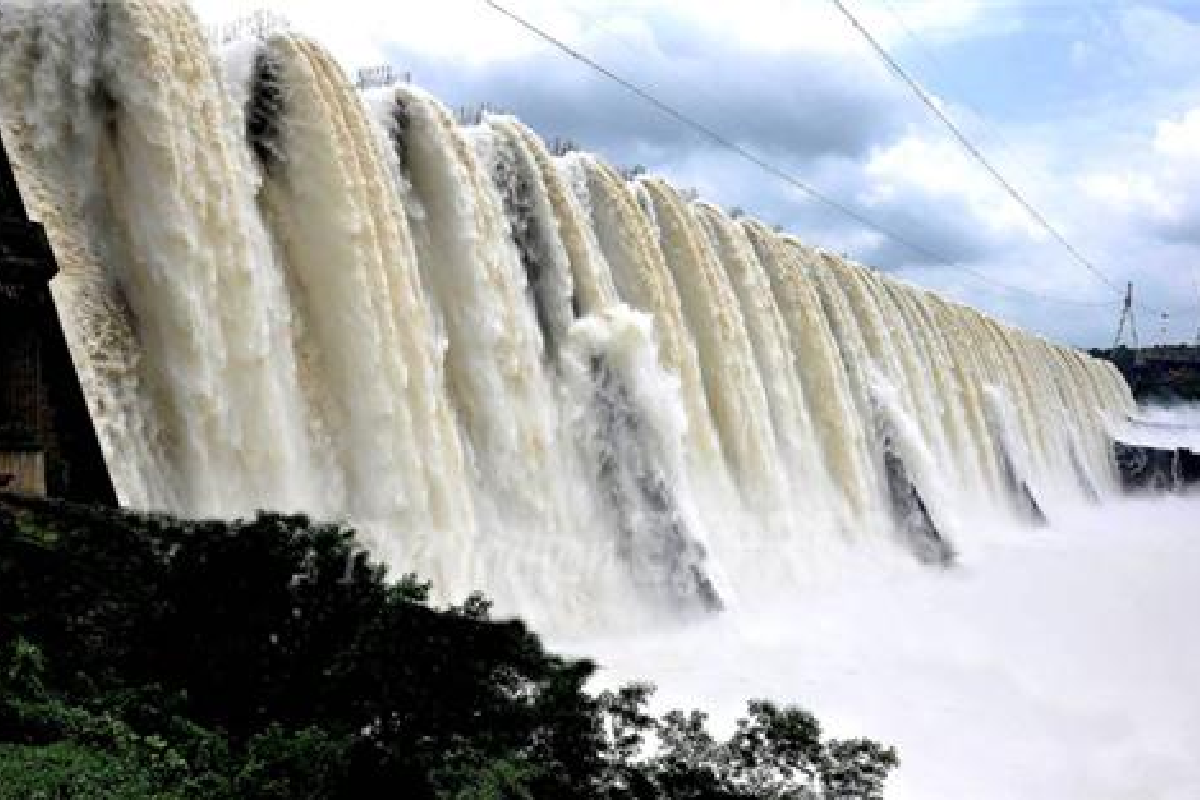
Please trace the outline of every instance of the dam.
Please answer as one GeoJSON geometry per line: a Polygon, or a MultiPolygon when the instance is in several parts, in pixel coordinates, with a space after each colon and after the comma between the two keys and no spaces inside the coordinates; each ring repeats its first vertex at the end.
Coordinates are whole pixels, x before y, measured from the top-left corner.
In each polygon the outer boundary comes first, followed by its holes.
{"type": "Polygon", "coordinates": [[[113,504],[115,499],[75,373],[48,286],[57,270],[45,232],[39,224],[29,220],[3,146],[0,140],[0,490],[70,497],[77,500],[113,504]]]}
{"type": "Polygon", "coordinates": [[[482,588],[503,612],[575,628],[647,615],[684,618],[814,578],[835,553],[896,554],[942,568],[975,545],[991,518],[1034,528],[1074,504],[1100,502],[1121,490],[1108,422],[1134,412],[1130,390],[1113,365],[1022,331],[888,275],[683,194],[659,176],[628,176],[588,152],[556,154],[514,117],[484,113],[476,124],[461,125],[438,99],[407,83],[358,91],[319,42],[283,31],[214,47],[185,3],[127,3],[5,7],[0,23],[0,127],[29,218],[42,226],[60,270],[49,287],[113,497],[125,506],[198,517],[247,515],[264,508],[350,521],[373,550],[402,571],[414,570],[448,598],[482,588]]]}

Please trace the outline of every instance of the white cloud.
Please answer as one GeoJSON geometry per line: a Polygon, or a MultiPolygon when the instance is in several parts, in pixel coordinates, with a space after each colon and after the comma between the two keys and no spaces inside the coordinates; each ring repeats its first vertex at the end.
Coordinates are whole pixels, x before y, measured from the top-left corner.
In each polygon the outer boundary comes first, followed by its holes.
{"type": "MultiPolygon", "coordinates": [[[[437,0],[433,2],[394,2],[367,0],[191,0],[202,20],[211,24],[231,21],[263,8],[287,17],[295,28],[318,38],[345,65],[359,65],[383,57],[388,47],[457,59],[463,67],[518,60],[545,49],[546,44],[480,0],[437,0]]],[[[578,45],[601,40],[619,40],[641,49],[653,43],[654,31],[646,20],[658,20],[668,26],[684,26],[702,36],[715,36],[732,47],[767,53],[824,52],[858,52],[864,45],[851,34],[844,19],[827,3],[790,0],[691,0],[685,4],[670,0],[501,0],[503,6],[567,42],[578,45]]],[[[916,0],[905,4],[903,20],[910,31],[944,42],[988,30],[979,25],[988,10],[980,0],[916,0]]],[[[854,3],[852,7],[886,44],[906,34],[886,5],[854,3]]]]}
{"type": "Polygon", "coordinates": [[[1162,120],[1157,124],[1154,140],[1154,148],[1162,155],[1182,161],[1200,163],[1200,106],[1187,112],[1178,120],[1162,120]]]}
{"type": "Polygon", "coordinates": [[[1123,169],[1083,175],[1080,182],[1085,193],[1118,214],[1127,214],[1148,224],[1168,239],[1180,239],[1200,244],[1200,106],[1173,118],[1158,121],[1138,152],[1130,153],[1123,169]]]}
{"type": "MultiPolygon", "coordinates": [[[[318,40],[348,69],[387,61],[389,49],[399,44],[410,50],[433,55],[453,56],[462,67],[521,59],[541,50],[545,46],[535,38],[515,33],[498,13],[477,0],[437,0],[433,2],[368,2],[357,0],[193,0],[191,4],[203,21],[209,24],[219,24],[239,19],[262,8],[286,17],[293,28],[318,40]]],[[[580,33],[580,19],[565,5],[544,0],[533,1],[520,3],[568,37],[580,33]]]]}
{"type": "Polygon", "coordinates": [[[1128,212],[1140,209],[1151,209],[1158,213],[1165,211],[1170,207],[1156,179],[1148,175],[1131,173],[1127,174],[1097,173],[1082,176],[1079,182],[1085,194],[1092,199],[1119,212],[1128,212]]]}
{"type": "Polygon", "coordinates": [[[1092,62],[1093,48],[1086,41],[1077,40],[1071,43],[1070,50],[1070,60],[1073,67],[1077,69],[1082,69],[1087,67],[1092,62]]]}
{"type": "Polygon", "coordinates": [[[904,198],[918,196],[950,206],[979,225],[990,228],[992,232],[1037,239],[1042,233],[1025,212],[954,142],[944,136],[936,139],[911,134],[872,154],[863,171],[872,183],[863,200],[869,205],[894,202],[904,198]]]}
{"type": "Polygon", "coordinates": [[[1143,5],[1122,9],[1119,13],[1120,30],[1125,40],[1146,64],[1160,68],[1175,69],[1193,67],[1200,48],[1200,25],[1191,22],[1168,10],[1143,5]]]}
{"type": "MultiPolygon", "coordinates": [[[[886,70],[830,4],[816,0],[609,0],[501,0],[506,6],[832,197],[857,206],[887,228],[997,280],[1050,296],[1089,301],[1116,300],[1114,294],[1041,229],[962,151],[886,70]]],[[[847,0],[851,9],[920,80],[937,78],[935,98],[1016,186],[1073,244],[1116,282],[1135,279],[1145,302],[1164,307],[1191,293],[1190,265],[1200,259],[1200,90],[1200,28],[1161,7],[1077,8],[979,0],[847,0]],[[1028,58],[1045,58],[1045,85],[1069,88],[1070,108],[1056,95],[1006,79],[1007,50],[1037,40],[1040,49],[1021,48],[1028,58]]],[[[737,205],[818,245],[849,252],[1029,328],[1077,343],[1099,343],[1112,336],[1110,311],[1056,304],[1006,292],[948,267],[920,267],[921,259],[689,131],[536,38],[478,0],[385,3],[360,0],[196,0],[205,21],[219,22],[265,5],[289,16],[296,27],[320,40],[348,68],[390,61],[453,105],[489,100],[512,109],[546,136],[567,135],[621,164],[643,163],[725,205],[737,205]]],[[[1175,333],[1195,333],[1192,320],[1175,333]]]]}

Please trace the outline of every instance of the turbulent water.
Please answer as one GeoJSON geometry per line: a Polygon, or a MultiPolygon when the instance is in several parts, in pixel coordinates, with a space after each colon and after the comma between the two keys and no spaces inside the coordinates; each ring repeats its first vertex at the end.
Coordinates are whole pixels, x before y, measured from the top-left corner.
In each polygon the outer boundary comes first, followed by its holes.
{"type": "Polygon", "coordinates": [[[956,569],[935,572],[882,561],[847,560],[835,582],[762,600],[755,608],[668,631],[563,641],[560,646],[598,658],[608,669],[599,678],[605,685],[647,679],[658,683],[657,707],[709,710],[712,730],[727,733],[750,697],[795,701],[813,711],[833,736],[869,735],[896,745],[902,763],[887,785],[888,800],[1193,800],[1200,795],[1200,640],[1195,635],[1195,610],[1200,604],[1200,496],[1138,498],[1084,506],[1063,514],[1038,535],[1002,526],[956,569]]]}
{"type": "Polygon", "coordinates": [[[1133,410],[1129,389],[1112,367],[706,203],[692,202],[662,179],[624,175],[588,153],[556,156],[519,120],[494,114],[462,126],[438,100],[410,84],[358,92],[318,43],[284,32],[215,49],[181,3],[5,4],[0,19],[3,133],[33,217],[45,224],[60,263],[55,298],[121,502],[188,515],[240,515],[267,507],[353,521],[391,562],[429,577],[446,597],[482,588],[506,611],[567,630],[699,614],[822,581],[828,562],[881,556],[945,565],[978,547],[981,518],[1027,527],[1118,491],[1107,420],[1133,410]]]}

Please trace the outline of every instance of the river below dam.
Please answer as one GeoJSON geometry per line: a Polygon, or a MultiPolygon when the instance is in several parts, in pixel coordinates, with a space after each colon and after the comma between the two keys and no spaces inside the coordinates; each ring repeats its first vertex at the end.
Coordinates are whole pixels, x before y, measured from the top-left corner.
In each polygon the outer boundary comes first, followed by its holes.
{"type": "Polygon", "coordinates": [[[870,737],[896,745],[903,763],[889,783],[888,798],[907,799],[1191,800],[1200,795],[1200,643],[1194,613],[1200,605],[1200,495],[1128,499],[1075,510],[1042,530],[995,531],[955,569],[933,572],[882,561],[849,563],[835,583],[803,596],[764,601],[707,622],[671,632],[569,642],[571,649],[592,655],[606,667],[599,681],[608,684],[640,679],[656,682],[659,707],[703,708],[711,713],[714,730],[727,729],[748,698],[765,697],[809,708],[834,735],[870,737]]]}

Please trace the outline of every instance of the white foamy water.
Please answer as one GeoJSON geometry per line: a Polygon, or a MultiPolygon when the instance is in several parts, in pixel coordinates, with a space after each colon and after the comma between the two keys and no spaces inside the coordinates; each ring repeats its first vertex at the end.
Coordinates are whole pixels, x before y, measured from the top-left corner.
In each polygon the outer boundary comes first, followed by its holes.
{"type": "Polygon", "coordinates": [[[1200,795],[1200,646],[1195,618],[1200,602],[1200,496],[1134,499],[1075,510],[1040,532],[1000,531],[959,568],[934,573],[888,562],[856,560],[835,581],[816,590],[763,601],[739,613],[665,634],[565,642],[566,647],[595,656],[606,668],[598,680],[605,685],[643,678],[658,683],[658,707],[702,707],[714,713],[713,730],[724,730],[749,698],[764,697],[808,707],[834,735],[871,737],[896,745],[903,763],[890,782],[887,797],[902,800],[1193,800],[1200,795]]]}
{"type": "MultiPolygon", "coordinates": [[[[407,83],[359,93],[317,41],[286,32],[213,48],[184,2],[0,3],[0,129],[32,217],[44,224],[62,271],[51,287],[118,497],[125,506],[191,515],[241,516],[265,508],[350,521],[381,559],[430,579],[444,600],[478,589],[571,647],[598,653],[618,676],[656,678],[671,703],[714,706],[726,719],[747,695],[804,702],[836,731],[893,741],[905,757],[897,798],[1196,798],[1198,647],[1189,635],[1200,550],[1192,536],[1197,500],[1121,500],[1111,437],[1137,408],[1114,367],[680,193],[659,177],[628,177],[589,153],[554,154],[516,118],[488,115],[462,125],[438,99],[407,83]]],[[[1155,436],[1178,427],[1178,411],[1146,413],[1155,436]]]]}
{"type": "Polygon", "coordinates": [[[1200,454],[1200,403],[1177,403],[1173,404],[1148,404],[1140,406],[1136,413],[1126,417],[1113,420],[1111,424],[1112,434],[1122,442],[1148,447],[1170,449],[1184,448],[1200,454]]]}
{"type": "Polygon", "coordinates": [[[359,93],[318,42],[289,32],[253,37],[218,50],[205,39],[185,2],[124,0],[105,4],[4,4],[0,22],[0,125],[32,216],[44,224],[61,266],[54,294],[119,499],[126,505],[187,515],[244,515],[264,507],[350,521],[382,558],[428,577],[444,599],[482,588],[502,610],[563,632],[634,626],[756,604],[764,595],[823,585],[839,558],[949,561],[986,543],[972,518],[1019,524],[1118,492],[1107,422],[1134,411],[1128,388],[1110,366],[704,203],[691,202],[659,177],[628,178],[589,153],[554,156],[518,119],[485,114],[463,125],[435,97],[407,83],[359,93]]]}

